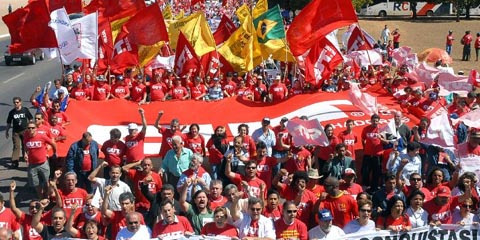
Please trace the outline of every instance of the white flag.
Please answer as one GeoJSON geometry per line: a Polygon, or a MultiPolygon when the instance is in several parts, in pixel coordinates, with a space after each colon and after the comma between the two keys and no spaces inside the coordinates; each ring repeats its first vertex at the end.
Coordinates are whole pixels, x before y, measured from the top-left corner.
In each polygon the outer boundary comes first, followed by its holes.
{"type": "Polygon", "coordinates": [[[49,27],[51,27],[55,33],[57,40],[57,42],[61,57],[64,64],[69,64],[73,62],[77,58],[79,47],[79,43],[77,39],[76,35],[71,25],[71,23],[65,8],[63,8],[52,11],[50,15],[51,19],[49,23],[49,27]]]}
{"type": "Polygon", "coordinates": [[[72,20],[72,27],[77,37],[79,44],[79,53],[78,58],[82,58],[96,60],[98,55],[98,16],[96,12],[77,19],[72,20]]]}

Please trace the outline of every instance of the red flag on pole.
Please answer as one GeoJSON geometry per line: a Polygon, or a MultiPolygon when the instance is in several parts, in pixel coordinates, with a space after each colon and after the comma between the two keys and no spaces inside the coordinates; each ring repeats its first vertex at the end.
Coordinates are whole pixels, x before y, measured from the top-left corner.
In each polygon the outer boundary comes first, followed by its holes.
{"type": "Polygon", "coordinates": [[[13,53],[20,53],[33,48],[54,48],[58,47],[57,41],[54,32],[48,25],[50,19],[50,15],[48,9],[44,0],[32,0],[24,8],[18,9],[11,14],[2,17],[2,19],[8,27],[11,35],[12,36],[10,50],[13,53]]]}
{"type": "Polygon", "coordinates": [[[343,62],[343,58],[341,54],[337,48],[332,44],[328,38],[324,38],[312,47],[308,55],[305,60],[305,64],[306,80],[308,82],[315,83],[323,79],[328,79],[335,68],[339,64],[343,62]]]}
{"type": "Polygon", "coordinates": [[[129,33],[133,42],[138,45],[152,45],[158,42],[163,41],[167,41],[169,40],[164,19],[162,13],[158,4],[153,4],[148,7],[141,10],[133,17],[123,26],[129,33]]]}
{"type": "Polygon", "coordinates": [[[97,72],[102,73],[106,71],[113,55],[113,40],[110,22],[109,23],[108,18],[99,17],[99,23],[98,30],[99,34],[98,43],[99,52],[97,63],[97,72]]]}
{"type": "Polygon", "coordinates": [[[69,14],[74,13],[78,13],[82,12],[82,1],[80,0],[49,0],[47,2],[50,13],[51,12],[60,8],[65,7],[67,13],[69,14]]]}
{"type": "Polygon", "coordinates": [[[177,47],[175,57],[175,65],[174,70],[178,76],[182,76],[188,73],[192,69],[194,69],[194,72],[197,72],[200,65],[198,58],[193,48],[182,32],[180,32],[179,37],[177,43],[177,47]]]}
{"type": "Polygon", "coordinates": [[[226,15],[224,14],[219,24],[217,29],[213,35],[217,46],[227,40],[231,35],[237,28],[230,18],[226,15]]]}
{"type": "Polygon", "coordinates": [[[99,16],[102,15],[105,9],[103,1],[105,0],[92,0],[88,5],[83,8],[83,11],[86,15],[97,11],[98,9],[99,15],[99,16]]]}
{"type": "Polygon", "coordinates": [[[138,46],[131,41],[130,34],[128,34],[123,27],[122,30],[116,38],[113,50],[113,56],[111,64],[111,69],[117,72],[123,72],[127,67],[134,66],[139,64],[138,57],[138,46]]]}
{"type": "Polygon", "coordinates": [[[110,17],[110,21],[116,20],[122,18],[135,15],[137,12],[146,7],[145,2],[144,0],[103,0],[104,6],[105,7],[104,16],[109,17],[110,17]]]}
{"type": "Polygon", "coordinates": [[[350,53],[354,51],[363,50],[369,50],[374,49],[366,39],[362,32],[358,26],[355,26],[347,42],[347,53],[350,53]]]}
{"type": "Polygon", "coordinates": [[[303,9],[294,19],[287,32],[287,38],[291,51],[294,56],[299,56],[303,54],[315,44],[320,39],[324,38],[329,33],[338,28],[357,22],[357,17],[352,5],[351,0],[338,0],[334,1],[324,0],[314,0],[307,4],[303,9]]]}
{"type": "Polygon", "coordinates": [[[328,146],[329,142],[327,137],[319,121],[315,119],[309,120],[302,120],[298,118],[295,118],[288,121],[287,126],[288,131],[292,136],[293,141],[296,146],[300,146],[309,144],[311,145],[324,146],[328,146]]]}

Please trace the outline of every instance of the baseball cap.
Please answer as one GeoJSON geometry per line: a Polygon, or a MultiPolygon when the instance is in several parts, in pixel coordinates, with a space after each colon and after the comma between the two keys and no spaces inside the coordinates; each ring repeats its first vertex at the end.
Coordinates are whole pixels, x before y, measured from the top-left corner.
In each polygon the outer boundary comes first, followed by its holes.
{"type": "Polygon", "coordinates": [[[105,77],[102,75],[98,75],[96,78],[97,81],[106,81],[105,77]]]}
{"type": "Polygon", "coordinates": [[[281,119],[281,123],[282,121],[283,123],[288,121],[288,118],[286,117],[282,117],[281,119]]]}
{"type": "Polygon", "coordinates": [[[310,168],[307,173],[309,178],[312,179],[319,179],[322,177],[318,174],[318,170],[313,168],[310,168]]]}
{"type": "Polygon", "coordinates": [[[262,119],[262,123],[266,123],[270,124],[270,119],[271,118],[265,117],[262,119]]]}
{"type": "Polygon", "coordinates": [[[257,79],[263,79],[263,77],[261,76],[257,76],[257,79]]]}
{"type": "Polygon", "coordinates": [[[137,130],[138,129],[138,125],[135,123],[129,123],[127,128],[129,129],[127,130],[137,130]]]}
{"type": "Polygon", "coordinates": [[[356,175],[355,171],[351,168],[346,168],[344,172],[345,175],[356,175]]]}
{"type": "Polygon", "coordinates": [[[328,209],[320,209],[318,213],[318,217],[320,221],[329,221],[333,220],[333,217],[331,213],[328,209]]]}
{"type": "Polygon", "coordinates": [[[448,187],[444,186],[440,186],[437,190],[437,196],[440,197],[450,197],[451,195],[451,191],[448,187]]]}
{"type": "Polygon", "coordinates": [[[475,138],[480,138],[480,129],[472,128],[471,132],[470,133],[470,137],[475,138]]]}
{"type": "Polygon", "coordinates": [[[215,77],[214,79],[213,77],[213,81],[219,81],[219,78],[215,77]]]}
{"type": "Polygon", "coordinates": [[[116,79],[120,81],[124,80],[124,77],[122,75],[118,75],[117,74],[116,79]]]}
{"type": "Polygon", "coordinates": [[[58,94],[65,94],[65,91],[63,89],[59,89],[58,92],[58,94]]]}
{"type": "Polygon", "coordinates": [[[278,74],[275,78],[275,80],[281,80],[281,76],[279,75],[278,74]]]}

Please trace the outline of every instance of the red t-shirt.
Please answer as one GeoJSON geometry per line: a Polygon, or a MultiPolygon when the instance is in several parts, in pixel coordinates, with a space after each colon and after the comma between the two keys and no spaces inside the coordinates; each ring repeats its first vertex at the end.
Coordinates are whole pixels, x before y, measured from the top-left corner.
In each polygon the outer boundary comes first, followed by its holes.
{"type": "Polygon", "coordinates": [[[327,146],[319,146],[319,149],[318,158],[324,161],[326,161],[330,158],[330,154],[334,154],[335,152],[335,147],[338,143],[342,143],[341,142],[336,136],[332,136],[331,140],[330,138],[329,141],[329,145],[327,146]]]}
{"type": "MultiPolygon", "coordinates": [[[[65,193],[64,191],[60,190],[59,190],[61,198],[62,198],[63,208],[66,212],[66,216],[70,216],[71,211],[71,207],[75,204],[79,205],[78,206],[78,209],[83,209],[84,206],[86,202],[88,195],[88,194],[84,189],[76,187],[75,190],[69,193],[65,193]]],[[[77,211],[74,216],[75,220],[81,212],[82,211],[77,211]]]]}
{"type": "Polygon", "coordinates": [[[273,84],[270,86],[269,93],[270,94],[272,95],[272,100],[273,102],[277,102],[283,100],[286,96],[288,92],[288,90],[285,85],[281,83],[276,83],[278,84],[273,84]]]}
{"type": "Polygon", "coordinates": [[[71,92],[69,96],[70,96],[74,99],[78,101],[86,100],[89,95],[90,95],[90,91],[88,89],[84,88],[80,88],[74,87],[71,92]]]}
{"type": "Polygon", "coordinates": [[[262,213],[265,217],[272,219],[272,221],[275,221],[281,218],[282,216],[282,211],[283,209],[282,204],[278,204],[276,208],[272,209],[269,209],[268,206],[265,207],[262,213]]]}
{"type": "Polygon", "coordinates": [[[52,138],[51,131],[51,126],[47,125],[48,124],[44,124],[42,125],[37,127],[37,131],[36,129],[37,134],[44,135],[45,135],[50,138],[52,138]]]}
{"type": "Polygon", "coordinates": [[[353,185],[341,184],[340,186],[340,190],[346,191],[349,195],[353,195],[354,196],[358,195],[358,194],[363,192],[363,190],[362,186],[356,183],[351,184],[353,185]]]}
{"type": "Polygon", "coordinates": [[[203,136],[202,135],[198,135],[198,137],[194,138],[193,137],[191,134],[186,134],[185,137],[186,137],[185,142],[185,147],[189,148],[193,153],[197,153],[203,156],[204,154],[205,156],[205,140],[203,136]]]}
{"type": "Polygon", "coordinates": [[[234,83],[236,82],[230,81],[228,83],[224,85],[223,90],[226,91],[231,97],[235,92],[235,91],[237,88],[236,84],[234,83]]]}
{"type": "Polygon", "coordinates": [[[214,222],[210,222],[203,226],[202,230],[201,231],[201,235],[212,236],[224,236],[232,238],[238,238],[238,229],[233,226],[229,224],[228,224],[223,228],[218,228],[214,222]]]}
{"type": "Polygon", "coordinates": [[[221,195],[220,195],[218,199],[214,199],[210,197],[209,198],[210,205],[210,209],[214,210],[215,209],[218,207],[220,207],[224,206],[224,204],[228,202],[228,199],[225,197],[221,195]]]}
{"type": "Polygon", "coordinates": [[[45,135],[40,134],[36,133],[32,138],[29,133],[25,133],[24,138],[24,145],[26,149],[28,152],[28,160],[29,164],[43,164],[47,159],[47,145],[45,144],[53,144],[53,142],[51,138],[45,135]]]}
{"type": "MultiPolygon", "coordinates": [[[[192,86],[190,89],[191,95],[191,99],[195,99],[200,96],[206,93],[207,92],[207,88],[202,84],[201,84],[197,86],[192,86]]],[[[200,98],[199,100],[201,100],[200,98]]]]}
{"type": "Polygon", "coordinates": [[[56,116],[54,117],[57,118],[57,124],[62,125],[64,123],[68,122],[68,117],[66,113],[61,111],[59,112],[54,112],[53,109],[51,109],[48,111],[47,118],[48,119],[50,120],[52,116],[56,116]]]}
{"type": "Polygon", "coordinates": [[[281,126],[277,126],[273,128],[276,138],[276,144],[273,148],[274,150],[279,151],[286,151],[290,149],[283,149],[280,144],[280,140],[283,144],[291,146],[292,144],[292,136],[289,134],[288,129],[282,129],[281,126]]]}
{"type": "Polygon", "coordinates": [[[480,37],[477,37],[475,41],[474,46],[476,48],[480,48],[480,37]]]}
{"type": "Polygon", "coordinates": [[[99,229],[98,235],[104,236],[106,232],[106,225],[105,227],[102,223],[102,216],[101,212],[96,212],[96,214],[87,218],[86,213],[81,214],[79,215],[77,221],[76,219],[77,224],[75,226],[79,231],[79,235],[75,236],[76,237],[85,239],[86,237],[85,233],[83,230],[83,228],[85,224],[88,220],[95,220],[98,224],[98,231],[99,229]]]}
{"type": "MultiPolygon", "coordinates": [[[[112,217],[110,218],[111,228],[111,239],[116,239],[116,237],[119,231],[127,226],[126,218],[125,217],[122,213],[121,211],[114,211],[112,217]]],[[[140,223],[144,225],[145,225],[143,215],[141,215],[140,223]]]]}
{"type": "Polygon", "coordinates": [[[175,136],[179,136],[183,138],[181,139],[185,139],[184,135],[178,130],[174,132],[171,131],[171,129],[163,127],[157,131],[162,135],[162,142],[160,150],[159,156],[163,158],[168,151],[168,150],[172,149],[172,138],[175,136]]]}
{"type": "Polygon", "coordinates": [[[364,151],[364,154],[367,155],[373,156],[377,156],[381,155],[383,150],[383,146],[381,141],[379,137],[380,131],[378,127],[373,127],[372,125],[368,125],[363,128],[362,133],[362,139],[366,140],[364,151]]]}
{"type": "Polygon", "coordinates": [[[453,211],[459,204],[458,200],[458,196],[454,196],[456,197],[450,197],[450,199],[448,203],[442,206],[440,206],[435,203],[435,198],[431,199],[431,200],[424,203],[423,207],[429,214],[429,218],[428,216],[429,221],[439,221],[443,224],[451,224],[452,222],[452,217],[453,211]]]}
{"type": "MultiPolygon", "coordinates": [[[[18,220],[17,218],[19,225],[20,223],[23,228],[23,239],[26,240],[42,240],[42,238],[40,234],[33,228],[32,228],[31,224],[33,217],[32,215],[28,215],[22,212],[22,214],[18,220]]],[[[46,215],[48,214],[43,214],[41,219],[41,223],[45,225],[46,215]]]]}
{"type": "Polygon", "coordinates": [[[128,87],[129,86],[116,84],[112,86],[111,93],[114,97],[119,98],[125,98],[130,92],[130,91],[128,87]]]}
{"type": "Polygon", "coordinates": [[[346,195],[342,193],[338,197],[334,197],[328,196],[325,200],[320,203],[320,208],[325,208],[329,209],[332,214],[333,218],[333,225],[343,228],[346,224],[358,216],[358,208],[357,203],[355,199],[349,195],[346,195]]]}
{"type": "MultiPolygon", "coordinates": [[[[297,218],[301,220],[305,223],[308,223],[310,219],[311,215],[314,211],[313,210],[315,202],[318,200],[317,196],[312,192],[310,190],[306,189],[303,193],[301,197],[300,203],[297,206],[298,211],[297,214],[297,218]]],[[[287,201],[291,201],[295,200],[296,196],[298,195],[298,191],[293,189],[285,184],[281,184],[281,188],[278,189],[281,196],[283,196],[287,201]]]]}
{"type": "Polygon", "coordinates": [[[358,140],[356,134],[352,131],[351,133],[347,133],[347,131],[342,131],[338,136],[340,142],[344,143],[347,149],[346,150],[350,151],[352,155],[351,156],[352,159],[355,160],[355,145],[358,140]]]}
{"type": "Polygon", "coordinates": [[[131,91],[131,100],[135,102],[140,102],[142,99],[143,101],[144,93],[145,95],[147,89],[145,85],[142,83],[140,84],[134,84],[131,91]]]}
{"type": "Polygon", "coordinates": [[[463,44],[466,45],[467,45],[471,44],[472,40],[473,40],[471,35],[469,33],[468,35],[464,35],[462,39],[463,40],[463,44]]]}
{"type": "Polygon", "coordinates": [[[320,197],[323,192],[325,192],[325,190],[323,186],[318,184],[315,184],[313,188],[309,189],[307,189],[314,193],[317,198],[321,198],[320,197]]]}
{"type": "Polygon", "coordinates": [[[389,215],[388,217],[379,217],[376,222],[376,225],[381,226],[383,226],[384,229],[386,229],[390,226],[393,226],[400,230],[404,229],[405,227],[412,226],[409,218],[407,215],[403,215],[395,219],[389,215]]]}
{"type": "MultiPolygon", "coordinates": [[[[222,160],[223,156],[223,155],[216,147],[212,139],[213,138],[210,138],[207,143],[206,146],[208,150],[209,156],[209,163],[212,164],[220,164],[222,160]]],[[[228,141],[226,139],[222,139],[222,144],[228,145],[228,141]]]]}
{"type": "Polygon", "coordinates": [[[160,82],[161,83],[156,83],[152,85],[150,85],[150,100],[153,101],[162,101],[165,95],[165,91],[166,93],[167,91],[165,84],[160,82]]]}
{"type": "Polygon", "coordinates": [[[100,84],[97,82],[93,89],[93,96],[92,100],[99,101],[107,100],[106,99],[108,94],[111,90],[111,87],[107,84],[106,83],[100,84]]]}
{"type": "Polygon", "coordinates": [[[302,147],[300,150],[294,149],[292,152],[292,158],[289,158],[285,164],[285,169],[290,173],[294,173],[298,171],[306,171],[308,164],[307,160],[310,156],[311,158],[311,153],[306,149],[302,147]]]}
{"type": "Polygon", "coordinates": [[[82,163],[82,171],[86,171],[87,172],[92,170],[92,161],[90,153],[90,144],[89,144],[84,147],[83,152],[84,157],[82,163]]]}
{"type": "Polygon", "coordinates": [[[248,152],[250,157],[252,158],[252,157],[256,156],[256,146],[255,142],[251,136],[247,135],[246,134],[243,138],[243,145],[244,149],[248,152]]]}
{"type": "MultiPolygon", "coordinates": [[[[128,173],[128,177],[132,180],[134,188],[134,192],[136,197],[136,209],[142,208],[146,210],[150,209],[150,203],[142,193],[141,191],[141,187],[144,181],[144,180],[147,176],[144,172],[136,170],[137,169],[129,169],[128,173]]],[[[161,189],[162,185],[162,181],[158,173],[152,172],[151,171],[152,181],[148,183],[148,190],[153,194],[157,193],[161,189]]]]}
{"type": "Polygon", "coordinates": [[[175,87],[170,91],[170,95],[171,95],[173,100],[183,100],[184,97],[188,95],[188,92],[186,88],[182,86],[177,86],[179,87],[175,87]]]}
{"type": "Polygon", "coordinates": [[[267,90],[266,86],[263,84],[259,85],[261,86],[256,85],[252,87],[254,97],[254,101],[260,101],[262,100],[261,95],[262,92],[266,92],[267,90]]]}
{"type": "Polygon", "coordinates": [[[56,138],[60,136],[65,136],[65,131],[63,127],[57,124],[57,125],[51,127],[50,129],[51,137],[55,139],[56,138]]]}
{"type": "MultiPolygon", "coordinates": [[[[247,180],[244,176],[237,173],[235,173],[235,177],[230,180],[238,187],[239,191],[244,191],[246,196],[247,194],[246,190],[244,190],[241,183],[242,181],[246,181],[249,186],[249,190],[253,195],[254,196],[260,198],[260,188],[261,184],[265,184],[265,182],[259,178],[258,177],[254,177],[254,178],[247,180]]],[[[265,194],[264,198],[266,198],[267,192],[268,187],[265,191],[264,196],[265,194]]]]}
{"type": "Polygon", "coordinates": [[[277,240],[278,239],[294,239],[307,240],[308,238],[308,232],[307,227],[305,223],[297,219],[294,219],[294,222],[290,225],[286,224],[284,220],[285,219],[279,219],[274,222],[276,233],[277,240]]]}
{"type": "Polygon", "coordinates": [[[10,208],[3,207],[3,209],[0,209],[0,226],[1,228],[5,228],[8,230],[17,231],[19,228],[20,230],[20,225],[17,221],[15,216],[11,210],[10,208]]]}
{"type": "Polygon", "coordinates": [[[453,41],[454,39],[453,35],[447,35],[446,38],[446,45],[453,45],[453,41]]]}
{"type": "Polygon", "coordinates": [[[108,140],[102,145],[101,150],[102,152],[105,156],[105,161],[111,166],[121,166],[122,164],[122,159],[125,154],[126,150],[126,144],[121,141],[120,140],[115,142],[111,140],[108,140]]]}
{"type": "Polygon", "coordinates": [[[138,134],[134,136],[128,135],[125,137],[126,153],[125,152],[127,164],[130,163],[139,161],[143,160],[145,156],[144,153],[144,145],[145,133],[141,132],[138,133],[138,134]]]}
{"type": "Polygon", "coordinates": [[[257,163],[257,177],[261,179],[265,182],[267,189],[271,188],[273,172],[272,174],[272,172],[273,168],[277,165],[277,161],[275,158],[271,157],[264,157],[264,158],[260,160],[256,159],[257,163]]]}
{"type": "Polygon", "coordinates": [[[160,238],[160,239],[168,237],[173,239],[174,236],[178,236],[178,237],[182,236],[186,232],[194,232],[194,231],[188,219],[182,216],[176,216],[176,219],[174,223],[170,224],[168,224],[163,221],[161,221],[155,224],[152,231],[152,238],[160,238]]]}

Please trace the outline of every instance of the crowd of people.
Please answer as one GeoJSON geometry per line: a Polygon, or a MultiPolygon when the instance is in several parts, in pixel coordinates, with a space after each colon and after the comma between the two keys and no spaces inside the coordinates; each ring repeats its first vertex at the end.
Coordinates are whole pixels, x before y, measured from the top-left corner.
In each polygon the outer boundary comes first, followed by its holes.
{"type": "MultiPolygon", "coordinates": [[[[199,125],[194,123],[182,129],[179,119],[171,119],[168,129],[159,125],[164,112],[159,110],[154,126],[163,137],[159,155],[151,158],[144,155],[144,142],[147,126],[144,109],[137,109],[142,125],[128,124],[128,135],[123,137],[119,128],[111,129],[109,140],[98,144],[87,131],[71,145],[66,156],[56,156],[57,143],[64,141],[71,120],[65,111],[68,99],[102,101],[119,98],[143,104],[158,101],[181,100],[215,101],[230,97],[257,102],[279,102],[297,94],[344,91],[357,82],[363,91],[378,86],[393,94],[403,89],[397,100],[403,108],[416,107],[427,109],[437,102],[447,103],[445,98],[439,96],[440,87],[436,81],[429,87],[406,76],[407,66],[393,67],[386,64],[355,69],[350,66],[343,66],[334,71],[329,79],[313,85],[297,78],[293,67],[284,66],[280,75],[269,76],[260,68],[244,77],[232,72],[218,77],[188,75],[177,76],[170,70],[156,69],[150,75],[130,69],[121,74],[98,74],[93,70],[76,66],[66,69],[65,78],[35,89],[29,101],[39,110],[33,115],[18,96],[13,99],[14,106],[7,119],[6,137],[14,141],[11,168],[18,168],[20,161],[27,161],[28,185],[35,189],[36,199],[31,199],[27,212],[16,206],[16,182],[11,181],[8,200],[0,196],[0,238],[9,234],[12,239],[49,239],[66,237],[93,239],[174,239],[191,235],[221,236],[234,239],[333,239],[352,233],[387,230],[397,233],[429,225],[452,224],[478,224],[480,194],[475,173],[463,170],[458,163],[461,158],[480,158],[480,130],[462,125],[456,126],[456,151],[423,143],[430,123],[428,118],[422,118],[419,124],[411,128],[406,125],[401,111],[394,112],[395,133],[389,135],[382,132],[379,115],[372,115],[369,124],[356,134],[354,120],[345,121],[346,130],[339,132],[330,123],[322,127],[329,140],[329,146],[297,145],[285,125],[291,120],[283,116],[278,124],[266,117],[261,120],[262,128],[252,130],[245,124],[238,125],[238,134],[231,139],[226,136],[225,126],[218,126],[208,140],[201,135],[199,125]]],[[[455,95],[447,110],[451,118],[458,118],[479,107],[480,93],[473,88],[467,96],[455,95]]],[[[394,31],[394,47],[399,47],[399,29],[394,31]]],[[[389,43],[390,32],[381,34],[384,42],[389,43]]]]}

